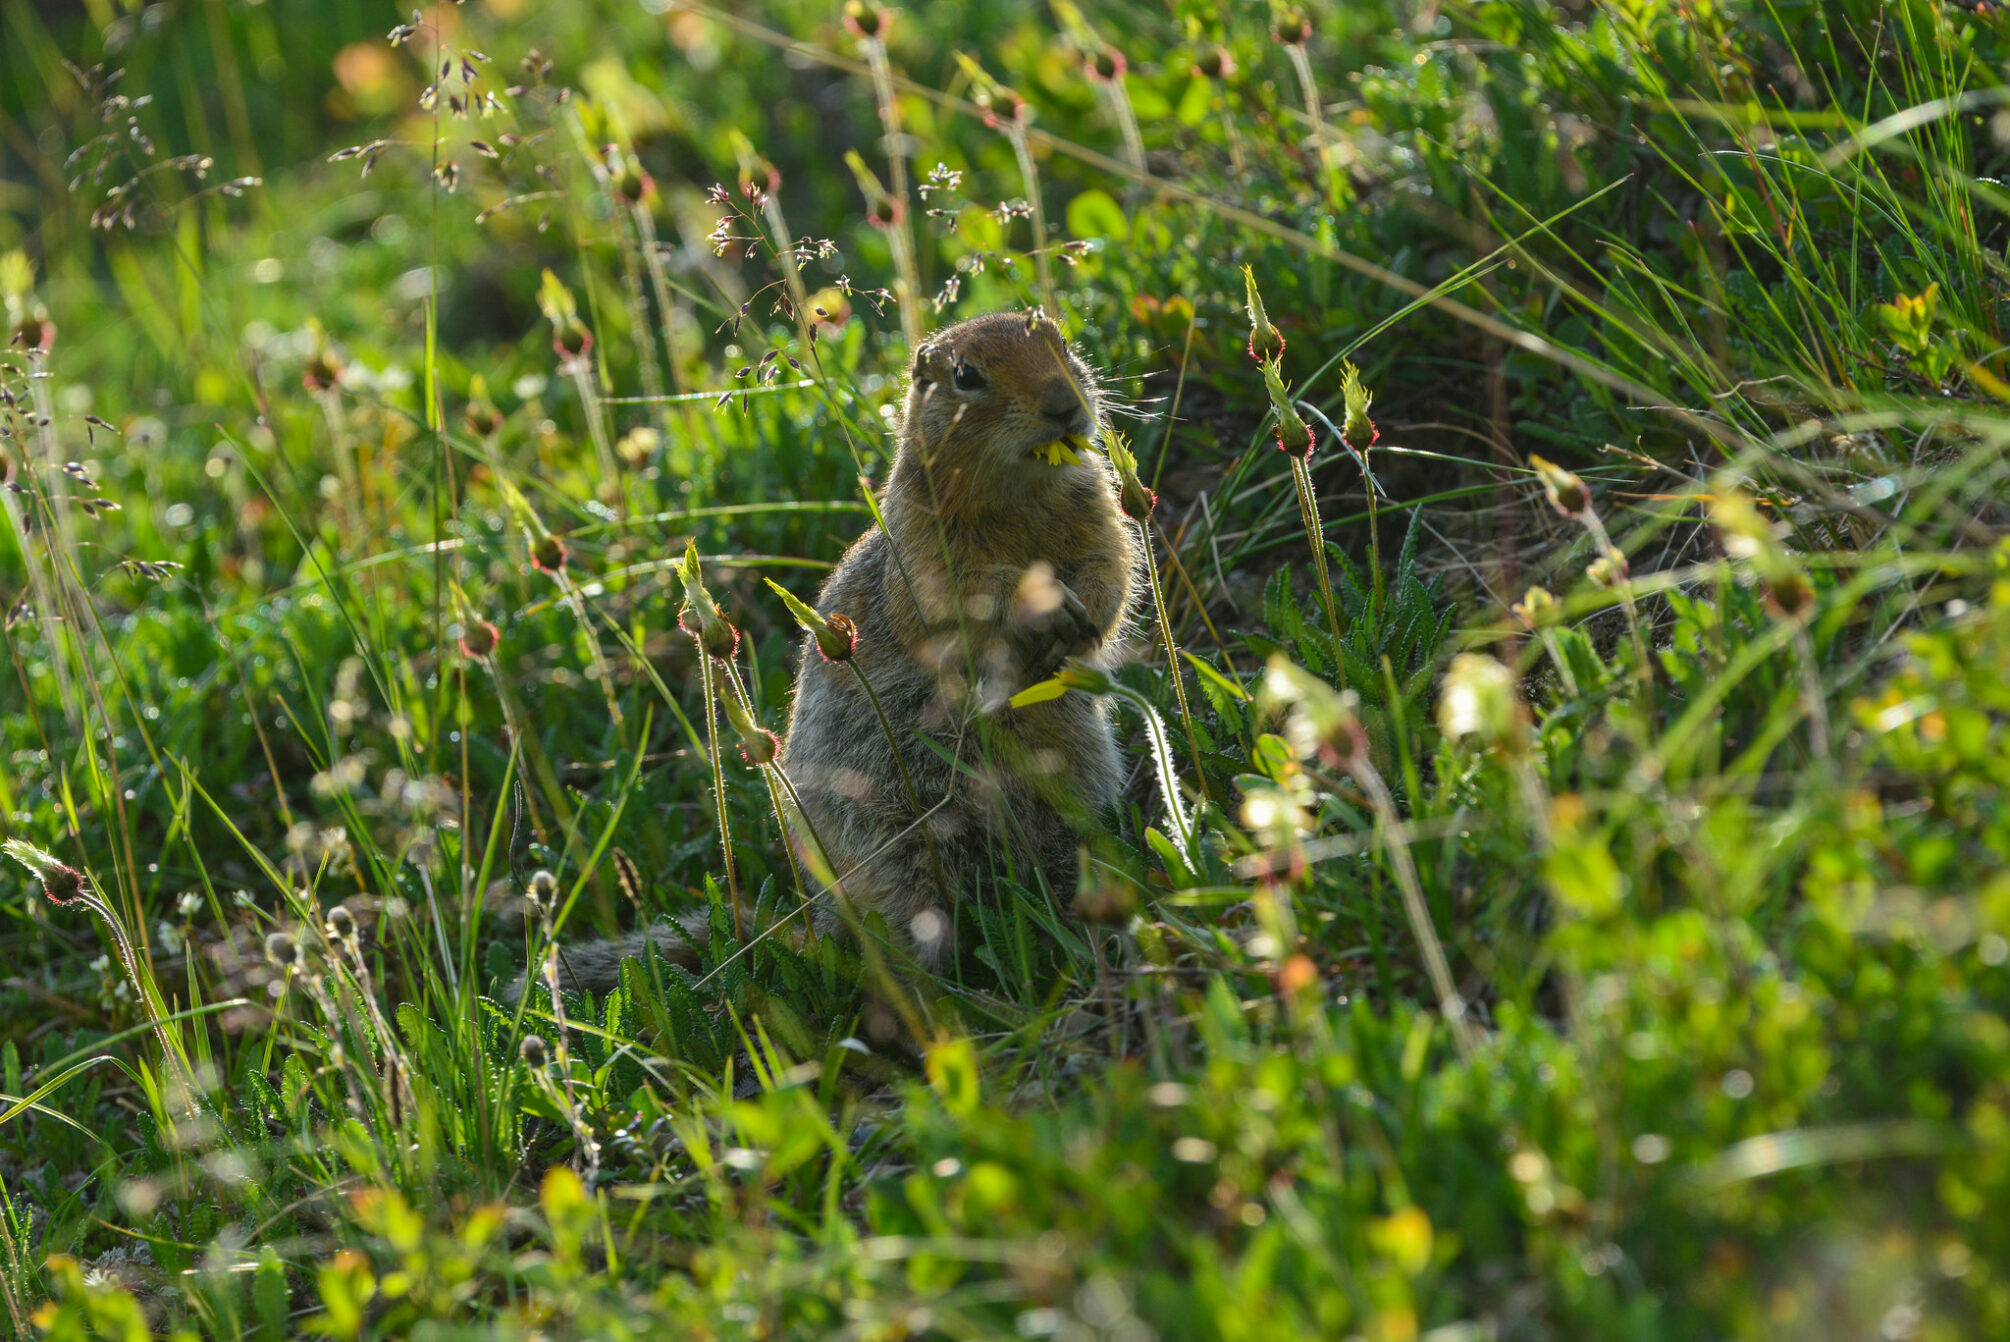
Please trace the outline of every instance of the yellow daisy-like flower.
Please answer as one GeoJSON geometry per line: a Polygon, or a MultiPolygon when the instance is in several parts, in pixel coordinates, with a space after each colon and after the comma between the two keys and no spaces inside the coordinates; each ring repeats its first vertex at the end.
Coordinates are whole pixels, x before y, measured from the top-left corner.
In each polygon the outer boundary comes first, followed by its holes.
{"type": "Polygon", "coordinates": [[[1059,466],[1064,464],[1077,465],[1082,464],[1077,439],[1061,438],[1035,448],[1034,457],[1045,461],[1052,466],[1059,466]]]}

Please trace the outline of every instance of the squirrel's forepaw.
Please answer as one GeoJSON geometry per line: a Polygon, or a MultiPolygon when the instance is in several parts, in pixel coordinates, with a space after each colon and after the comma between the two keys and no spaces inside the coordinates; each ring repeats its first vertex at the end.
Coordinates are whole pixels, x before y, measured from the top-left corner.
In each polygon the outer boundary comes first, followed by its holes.
{"type": "Polygon", "coordinates": [[[1028,567],[1013,597],[1013,641],[1021,675],[1028,684],[1052,674],[1067,659],[1091,651],[1102,641],[1102,634],[1077,593],[1055,575],[1050,565],[1041,560],[1028,567]]]}
{"type": "Polygon", "coordinates": [[[1061,600],[1056,606],[1028,621],[1021,643],[1023,673],[1028,683],[1051,676],[1067,659],[1087,654],[1100,644],[1102,635],[1079,598],[1070,588],[1060,585],[1061,600]]]}

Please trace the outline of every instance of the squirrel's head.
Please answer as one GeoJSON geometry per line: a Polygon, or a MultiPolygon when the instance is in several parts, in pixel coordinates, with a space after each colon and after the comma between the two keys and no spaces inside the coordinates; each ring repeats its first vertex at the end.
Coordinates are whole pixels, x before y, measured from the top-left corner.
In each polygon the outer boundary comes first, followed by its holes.
{"type": "Polygon", "coordinates": [[[1055,322],[1037,313],[999,313],[965,321],[929,335],[914,353],[902,435],[908,452],[918,452],[928,466],[1010,480],[1049,477],[1091,462],[1104,414],[1094,373],[1065,343],[1055,322]]]}

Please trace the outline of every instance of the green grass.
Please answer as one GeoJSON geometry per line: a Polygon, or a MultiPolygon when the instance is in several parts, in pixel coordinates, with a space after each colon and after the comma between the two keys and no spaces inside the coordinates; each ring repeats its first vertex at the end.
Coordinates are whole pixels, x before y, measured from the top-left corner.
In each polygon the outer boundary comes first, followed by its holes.
{"type": "Polygon", "coordinates": [[[2010,1331],[2010,576],[2002,24],[1994,12],[1918,3],[1313,5],[1302,51],[1294,13],[1243,5],[911,6],[877,51],[830,6],[465,5],[420,16],[358,3],[53,8],[0,0],[0,458],[6,461],[0,833],[19,860],[0,889],[0,1297],[21,1336],[1416,1338],[1999,1337],[2010,1331]],[[1112,377],[1151,513],[1154,590],[1109,693],[1136,784],[1078,892],[1015,888],[957,909],[962,953],[938,976],[904,969],[875,935],[738,944],[731,905],[795,911],[801,879],[777,821],[789,781],[741,758],[746,733],[784,724],[798,628],[768,578],[805,597],[871,518],[912,326],[1041,301],[1112,377]],[[500,996],[551,944],[710,905],[697,973],[651,958],[604,999],[500,996]],[[729,660],[704,658],[678,621],[704,590],[742,634],[729,660]],[[1251,357],[1244,271],[1285,344],[1271,387],[1251,357]]]}

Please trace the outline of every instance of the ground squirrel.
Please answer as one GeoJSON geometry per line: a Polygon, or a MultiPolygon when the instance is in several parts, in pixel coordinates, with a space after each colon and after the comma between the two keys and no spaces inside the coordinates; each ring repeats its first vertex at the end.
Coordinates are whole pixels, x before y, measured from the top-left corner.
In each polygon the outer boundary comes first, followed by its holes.
{"type": "MultiPolygon", "coordinates": [[[[817,892],[816,925],[827,930],[841,925],[840,897],[858,914],[877,910],[924,964],[938,964],[950,948],[954,901],[974,897],[1000,874],[1066,898],[1074,889],[1079,839],[1119,797],[1124,777],[1105,702],[1080,692],[1017,709],[1006,702],[1017,690],[1049,676],[1070,656],[1097,663],[1110,655],[1131,607],[1140,555],[1134,530],[1120,513],[1115,473],[1090,441],[1104,431],[1105,406],[1095,376],[1046,316],[1004,312],[969,320],[930,335],[915,352],[893,469],[878,503],[883,521],[854,543],[818,595],[818,612],[849,617],[858,632],[852,661],[828,661],[807,636],[781,760],[803,803],[790,828],[807,867],[833,873],[835,890],[817,892]],[[877,695],[898,745],[898,757],[860,680],[861,673],[877,695]]],[[[671,959],[688,958],[682,938],[663,925],[627,937],[560,949],[560,982],[603,992],[616,981],[619,963],[652,938],[671,959]]],[[[685,920],[702,941],[703,910],[685,920]]]]}

